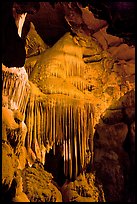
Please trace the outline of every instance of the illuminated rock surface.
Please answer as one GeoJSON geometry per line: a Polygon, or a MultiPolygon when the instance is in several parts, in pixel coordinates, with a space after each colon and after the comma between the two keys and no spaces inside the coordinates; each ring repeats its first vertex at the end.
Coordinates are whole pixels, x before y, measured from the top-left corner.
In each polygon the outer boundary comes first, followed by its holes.
{"type": "Polygon", "coordinates": [[[135,47],[124,44],[122,39],[108,34],[106,32],[107,27],[104,21],[98,21],[98,26],[96,26],[97,21],[93,21],[88,24],[88,15],[92,15],[86,8],[78,10],[74,8],[72,17],[68,11],[65,18],[74,33],[67,32],[62,38],[49,48],[41,39],[32,24],[28,34],[26,43],[27,57],[25,67],[19,68],[10,68],[2,67],[3,87],[2,93],[3,101],[2,113],[3,135],[2,134],[4,156],[2,161],[3,169],[3,176],[2,181],[5,197],[9,193],[13,202],[21,201],[27,199],[32,202],[74,201],[78,202],[85,201],[92,202],[111,201],[134,201],[135,147],[135,101],[134,97],[135,83],[135,47]],[[53,170],[49,161],[52,152],[55,157],[55,163],[59,163],[57,169],[53,163],[53,170]],[[63,161],[60,168],[58,157],[60,151],[60,157],[63,161]],[[78,176],[82,171],[87,172],[85,176],[78,176]],[[75,24],[75,17],[79,23],[79,30],[75,24]],[[43,167],[49,166],[48,170],[52,175],[43,169],[43,167]],[[60,175],[57,179],[55,172],[60,171],[60,175]],[[21,169],[21,175],[18,175],[17,169],[21,169]],[[82,22],[86,23],[85,33],[82,22]],[[7,153],[9,144],[10,142],[10,153],[7,153]],[[9,192],[15,189],[15,194],[9,192]],[[93,36],[85,36],[90,33],[93,36]],[[49,160],[46,159],[49,154],[49,160]],[[93,169],[96,173],[94,176],[93,169]]]}
{"type": "Polygon", "coordinates": [[[43,167],[36,163],[30,168],[30,167],[27,168],[22,171],[23,185],[23,190],[26,194],[30,201],[31,202],[62,202],[62,197],[61,193],[57,188],[52,181],[53,176],[49,173],[44,170],[43,167]]]}
{"type": "Polygon", "coordinates": [[[33,56],[37,55],[46,50],[47,48],[46,44],[43,41],[37,33],[35,29],[35,25],[34,27],[33,23],[30,23],[30,29],[27,35],[25,47],[26,51],[26,56],[27,58],[33,56]]]}
{"type": "Polygon", "coordinates": [[[90,173],[89,174],[83,175],[79,175],[75,181],[73,182],[67,183],[67,182],[62,186],[61,190],[63,197],[63,201],[66,202],[105,202],[105,200],[104,195],[102,190],[102,186],[100,185],[95,184],[95,178],[94,174],[90,173]]]}
{"type": "Polygon", "coordinates": [[[18,163],[17,161],[17,157],[16,157],[12,148],[10,144],[6,143],[3,142],[2,145],[2,178],[3,192],[7,191],[11,187],[12,181],[14,177],[14,173],[16,169],[17,170],[18,163]]]}

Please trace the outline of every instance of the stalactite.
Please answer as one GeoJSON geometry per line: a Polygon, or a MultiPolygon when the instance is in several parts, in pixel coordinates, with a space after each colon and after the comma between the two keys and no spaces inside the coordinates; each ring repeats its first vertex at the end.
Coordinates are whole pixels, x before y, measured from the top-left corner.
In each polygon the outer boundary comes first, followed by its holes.
{"type": "Polygon", "coordinates": [[[44,129],[43,119],[44,121],[43,116],[44,115],[42,105],[40,100],[39,106],[39,110],[40,108],[39,113],[40,122],[39,125],[39,132],[41,139],[41,147],[43,145],[43,141],[44,129]]]}
{"type": "MultiPolygon", "coordinates": [[[[79,102],[77,99],[73,99],[72,103],[71,100],[67,101],[67,99],[58,98],[54,101],[50,99],[46,101],[36,100],[37,99],[31,95],[30,100],[30,104],[27,105],[26,120],[28,123],[28,134],[30,146],[31,146],[33,151],[37,152],[37,155],[41,155],[39,153],[40,150],[42,155],[44,155],[44,146],[47,153],[53,147],[53,152],[56,156],[55,146],[59,144],[61,148],[63,144],[64,166],[64,173],[66,177],[75,179],[82,170],[84,168],[86,155],[86,150],[88,149],[92,150],[92,146],[89,148],[89,140],[92,141],[93,137],[92,131],[93,127],[92,118],[93,117],[92,112],[92,104],[83,102],[83,104],[79,104],[79,102]],[[35,148],[33,146],[36,142],[35,148]]],[[[42,164],[44,161],[43,156],[41,158],[42,164]]]]}
{"type": "Polygon", "coordinates": [[[82,120],[81,115],[81,109],[79,109],[78,114],[78,148],[79,162],[78,161],[79,173],[81,170],[81,162],[82,164],[81,160],[82,150],[81,139],[83,135],[82,132],[84,130],[81,129],[82,125],[81,121],[82,123],[81,118],[82,120]]]}
{"type": "Polygon", "coordinates": [[[55,120],[56,122],[55,108],[57,106],[52,104],[53,110],[53,153],[55,156],[55,152],[56,140],[56,123],[55,120]]]}
{"type": "MultiPolygon", "coordinates": [[[[44,159],[45,152],[49,152],[49,151],[53,146],[53,152],[56,156],[55,146],[59,144],[63,148],[64,164],[64,174],[71,179],[72,178],[76,178],[79,173],[84,168],[85,162],[85,155],[87,149],[93,150],[93,135],[92,130],[93,126],[92,117],[92,105],[85,100],[82,102],[76,99],[78,98],[75,91],[72,98],[66,96],[70,94],[69,90],[66,90],[65,97],[62,93],[64,93],[64,90],[60,88],[60,90],[49,89],[51,94],[48,95],[49,98],[44,97],[40,99],[33,93],[27,94],[29,91],[28,80],[28,76],[25,75],[24,77],[16,73],[16,69],[11,69],[11,73],[9,70],[5,69],[2,73],[3,85],[3,95],[10,95],[10,99],[12,100],[13,104],[15,103],[22,114],[26,113],[25,114],[25,118],[27,126],[28,131],[26,137],[26,144],[27,148],[31,148],[35,153],[37,158],[44,164],[45,160],[44,159]],[[55,96],[59,92],[61,96],[56,96],[54,101],[51,95],[53,92],[55,96]],[[89,147],[89,140],[91,146],[89,147]]],[[[52,76],[60,76],[64,79],[69,76],[74,77],[78,77],[83,76],[84,67],[85,65],[83,61],[82,62],[81,48],[70,47],[70,49],[66,49],[64,42],[60,44],[64,50],[60,50],[60,45],[56,44],[53,48],[55,51],[51,56],[52,51],[52,47],[50,52],[48,57],[48,53],[46,59],[47,63],[45,67],[46,73],[52,76]],[[57,52],[59,57],[59,54],[62,61],[62,51],[64,52],[63,57],[64,62],[57,60],[57,56],[53,54],[57,52]],[[58,71],[59,67],[61,71],[58,71]]],[[[72,84],[78,89],[83,91],[85,85],[85,81],[75,80],[72,84]]],[[[66,34],[66,40],[68,37],[66,34]]]]}
{"type": "Polygon", "coordinates": [[[8,68],[3,65],[2,66],[2,78],[3,82],[2,93],[3,95],[8,96],[9,100],[9,108],[14,109],[12,110],[17,109],[23,114],[25,113],[26,107],[28,101],[28,97],[26,98],[26,94],[27,92],[27,96],[29,96],[30,89],[29,85],[28,78],[27,74],[24,68],[25,67],[19,68],[8,68]]]}
{"type": "Polygon", "coordinates": [[[78,109],[76,109],[75,112],[76,116],[75,114],[76,117],[74,119],[74,150],[75,154],[74,152],[75,158],[74,157],[75,160],[75,167],[74,178],[76,178],[78,173],[78,169],[77,158],[77,126],[78,120],[77,116],[78,112],[78,109]]]}
{"type": "Polygon", "coordinates": [[[52,144],[53,138],[53,123],[52,122],[53,116],[52,112],[53,114],[52,105],[50,103],[50,139],[49,137],[50,144],[52,144]]]}
{"type": "Polygon", "coordinates": [[[36,127],[36,135],[37,137],[36,138],[38,142],[39,145],[41,145],[41,140],[39,132],[39,122],[40,124],[39,111],[40,111],[39,108],[39,104],[37,101],[36,106],[36,122],[37,120],[36,127]]]}

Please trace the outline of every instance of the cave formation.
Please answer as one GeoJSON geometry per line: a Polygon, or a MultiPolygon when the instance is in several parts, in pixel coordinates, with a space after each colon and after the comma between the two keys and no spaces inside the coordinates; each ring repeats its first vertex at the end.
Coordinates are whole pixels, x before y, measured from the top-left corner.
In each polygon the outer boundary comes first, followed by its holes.
{"type": "Polygon", "coordinates": [[[90,3],[70,2],[5,2],[2,6],[2,22],[3,26],[2,33],[2,153],[2,181],[3,201],[26,202],[111,202],[127,201],[132,202],[135,198],[135,184],[134,180],[135,172],[135,35],[134,31],[135,23],[134,11],[135,7],[135,2],[116,2],[106,1],[98,2],[94,1],[90,3]],[[130,14],[127,19],[126,12],[130,14]]]}

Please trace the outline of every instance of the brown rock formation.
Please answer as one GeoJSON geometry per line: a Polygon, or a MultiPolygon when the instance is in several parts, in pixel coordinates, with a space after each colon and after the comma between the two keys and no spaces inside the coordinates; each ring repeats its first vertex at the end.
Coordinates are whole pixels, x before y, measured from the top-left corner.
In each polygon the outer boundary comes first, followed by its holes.
{"type": "Polygon", "coordinates": [[[43,167],[36,163],[30,168],[31,167],[26,168],[22,171],[23,185],[23,192],[25,192],[31,203],[32,202],[62,202],[62,196],[60,192],[57,188],[52,182],[52,180],[53,176],[49,173],[44,170],[43,167]]]}
{"type": "MultiPolygon", "coordinates": [[[[54,18],[48,17],[49,22],[54,21],[58,23],[63,19],[64,24],[68,24],[72,32],[67,33],[55,43],[52,47],[48,49],[38,34],[37,27],[31,24],[31,28],[27,36],[26,47],[28,59],[26,59],[25,68],[12,68],[2,67],[3,87],[3,99],[7,97],[6,101],[3,100],[3,142],[2,146],[4,154],[2,160],[3,170],[3,175],[2,182],[5,196],[5,192],[9,192],[15,189],[15,195],[11,195],[13,201],[52,202],[64,201],[70,202],[74,201],[79,202],[83,201],[94,202],[107,201],[111,202],[116,201],[134,201],[135,149],[135,83],[134,79],[135,75],[135,58],[134,54],[135,50],[134,46],[129,46],[123,43],[123,39],[110,35],[106,33],[107,27],[105,21],[96,19],[87,7],[83,8],[77,3],[64,4],[60,3],[56,4],[53,9],[47,1],[45,4],[49,9],[48,14],[56,10],[56,14],[54,18]],[[61,167],[54,171],[59,171],[64,167],[64,172],[61,176],[71,180],[65,183],[60,190],[52,176],[42,168],[46,161],[46,155],[52,152],[59,164],[57,153],[64,160],[61,167]],[[81,172],[85,172],[85,176],[78,176],[81,172]],[[96,173],[95,176],[91,172],[93,167],[96,173]],[[14,171],[21,169],[21,175],[14,171]],[[96,180],[104,186],[97,185],[96,180]],[[22,178],[23,180],[23,190],[22,187],[22,178]]],[[[54,23],[58,31],[61,27],[58,28],[54,23]]],[[[63,180],[59,176],[58,180],[63,180]]]]}
{"type": "Polygon", "coordinates": [[[64,184],[61,189],[62,194],[64,203],[65,202],[105,202],[104,195],[102,191],[101,190],[101,184],[100,186],[95,184],[95,175],[91,173],[84,175],[79,175],[75,181],[73,182],[69,182],[69,181],[64,184]]]}

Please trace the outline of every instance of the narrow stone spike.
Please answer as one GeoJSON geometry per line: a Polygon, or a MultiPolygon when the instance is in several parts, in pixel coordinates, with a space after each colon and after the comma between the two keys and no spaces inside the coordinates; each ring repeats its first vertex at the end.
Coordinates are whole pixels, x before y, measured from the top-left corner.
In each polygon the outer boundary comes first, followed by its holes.
{"type": "Polygon", "coordinates": [[[27,109],[26,116],[26,121],[25,121],[27,125],[27,129],[26,142],[26,147],[28,148],[29,147],[29,143],[30,129],[31,123],[30,112],[30,108],[29,104],[27,109]]]}
{"type": "MultiPolygon", "coordinates": [[[[73,115],[74,110],[73,112],[73,106],[71,106],[71,114],[70,118],[71,126],[71,142],[70,140],[71,151],[72,165],[72,171],[71,169],[72,173],[72,177],[73,175],[74,161],[73,162],[74,159],[73,154],[74,148],[73,143],[74,145],[74,126],[73,119],[74,113],[73,115]]],[[[72,178],[71,176],[70,178],[72,178]]]]}
{"type": "MultiPolygon", "coordinates": [[[[59,124],[60,123],[59,120],[59,114],[61,114],[57,111],[59,111],[58,104],[56,101],[55,110],[55,137],[57,142],[57,146],[60,142],[59,139],[60,141],[59,134],[60,133],[58,133],[60,129],[59,124]]],[[[60,136],[61,136],[61,135],[60,134],[60,136]]]]}
{"type": "Polygon", "coordinates": [[[83,153],[83,148],[82,147],[83,143],[83,139],[85,131],[84,126],[84,116],[85,118],[84,114],[84,110],[81,110],[80,108],[80,125],[81,129],[80,134],[81,132],[80,136],[80,140],[81,144],[80,148],[81,154],[81,166],[82,168],[83,160],[83,155],[82,157],[83,153]]]}
{"type": "MultiPolygon", "coordinates": [[[[43,112],[46,112],[46,116],[44,118],[45,123],[46,121],[45,135],[48,141],[49,141],[48,129],[49,127],[49,107],[48,106],[44,104],[44,107],[46,111],[43,112]]],[[[45,144],[46,141],[44,139],[44,143],[46,146],[46,142],[45,144]]]]}
{"type": "Polygon", "coordinates": [[[85,150],[84,139],[86,136],[87,132],[86,131],[87,119],[87,115],[83,115],[83,126],[84,132],[83,137],[81,143],[82,141],[82,170],[84,166],[84,154],[85,150]]]}
{"type": "Polygon", "coordinates": [[[45,114],[44,119],[44,124],[46,124],[45,131],[45,136],[47,139],[48,141],[49,139],[48,131],[49,125],[48,126],[49,120],[49,114],[48,105],[44,104],[44,107],[43,105],[44,111],[43,109],[44,112],[44,116],[45,114]]]}
{"type": "Polygon", "coordinates": [[[21,108],[23,114],[26,108],[26,104],[28,100],[29,96],[29,92],[28,88],[25,88],[24,91],[23,96],[23,100],[21,108]],[[26,96],[26,97],[25,98],[25,96],[26,96]]]}
{"type": "Polygon", "coordinates": [[[16,92],[14,96],[13,100],[17,105],[18,94],[18,90],[16,90],[16,92]]]}
{"type": "Polygon", "coordinates": [[[78,168],[77,163],[77,124],[76,124],[78,120],[77,115],[77,111],[79,110],[76,110],[75,115],[76,113],[74,120],[75,120],[74,123],[74,144],[75,158],[75,170],[74,177],[76,178],[78,173],[78,169],[77,166],[78,168]]]}
{"type": "Polygon", "coordinates": [[[16,103],[18,106],[22,106],[20,104],[22,103],[22,99],[23,95],[24,87],[21,81],[20,81],[18,85],[18,89],[15,90],[17,90],[16,99],[16,103]],[[17,97],[18,97],[18,98],[17,99],[17,97]]]}
{"type": "Polygon", "coordinates": [[[60,114],[58,104],[56,101],[55,112],[55,136],[57,144],[58,145],[60,145],[61,138],[61,134],[60,121],[60,114]]]}
{"type": "Polygon", "coordinates": [[[20,81],[18,78],[18,84],[16,88],[16,92],[14,98],[14,100],[17,104],[18,96],[19,98],[18,93],[20,81]]]}
{"type": "Polygon", "coordinates": [[[41,126],[41,120],[40,116],[41,118],[40,113],[40,104],[38,100],[37,107],[37,138],[39,146],[43,143],[41,141],[41,137],[40,130],[43,129],[39,126],[41,126]]]}
{"type": "MultiPolygon", "coordinates": [[[[65,121],[64,108],[64,104],[62,102],[62,112],[61,110],[62,114],[62,132],[64,133],[65,132],[65,121]]],[[[64,135],[63,133],[63,137],[64,135]]],[[[63,139],[64,141],[64,138],[63,139]]]]}
{"type": "Polygon", "coordinates": [[[69,115],[70,117],[69,113],[70,115],[69,103],[66,108],[67,108],[67,122],[66,126],[68,127],[66,127],[67,133],[67,145],[68,149],[67,147],[68,151],[68,175],[70,178],[70,161],[69,163],[70,159],[70,145],[69,147],[70,139],[70,130],[69,132],[70,124],[70,119],[69,115]]]}
{"type": "Polygon", "coordinates": [[[4,95],[7,95],[7,86],[8,84],[6,80],[5,85],[4,95]]]}
{"type": "Polygon", "coordinates": [[[9,95],[9,86],[10,80],[8,78],[6,86],[6,94],[9,95]]]}
{"type": "Polygon", "coordinates": [[[33,145],[33,149],[36,154],[37,158],[40,159],[41,162],[41,154],[39,146],[39,143],[37,137],[37,131],[38,133],[37,127],[38,119],[37,121],[37,116],[38,110],[37,112],[38,103],[39,102],[35,101],[34,110],[34,115],[35,113],[34,118],[34,132],[33,136],[34,138],[33,143],[34,141],[33,145]]]}
{"type": "Polygon", "coordinates": [[[30,113],[31,115],[30,108],[30,104],[28,104],[28,107],[26,113],[26,117],[27,131],[27,137],[26,135],[27,139],[27,148],[29,145],[29,140],[30,130],[31,122],[30,113]]]}
{"type": "Polygon", "coordinates": [[[32,100],[30,103],[30,109],[31,115],[30,113],[31,120],[31,124],[30,128],[31,126],[30,131],[30,144],[29,144],[31,148],[32,139],[33,137],[32,133],[33,134],[34,120],[34,100],[33,95],[31,100],[32,100]]]}
{"type": "Polygon", "coordinates": [[[66,115],[67,117],[66,112],[66,108],[64,103],[63,108],[63,117],[64,115],[63,120],[63,130],[65,145],[65,164],[64,162],[65,168],[65,176],[68,176],[68,163],[67,165],[68,159],[67,144],[67,126],[66,115]]]}
{"type": "Polygon", "coordinates": [[[91,104],[89,104],[90,119],[89,123],[90,121],[90,130],[89,134],[90,132],[89,137],[89,146],[90,144],[89,148],[91,152],[92,160],[91,158],[92,165],[93,163],[93,156],[94,152],[93,145],[94,144],[93,141],[93,134],[94,120],[93,122],[94,119],[93,110],[91,106],[91,104]]]}
{"type": "Polygon", "coordinates": [[[43,111],[41,101],[39,103],[39,107],[40,111],[39,109],[40,113],[40,131],[41,143],[41,147],[43,145],[43,141],[44,131],[43,118],[43,113],[44,115],[43,111]]]}
{"type": "Polygon", "coordinates": [[[38,101],[35,101],[35,123],[36,121],[35,126],[35,130],[36,134],[34,135],[36,135],[36,139],[38,142],[39,144],[38,137],[38,109],[37,111],[38,107],[38,101]]]}
{"type": "Polygon", "coordinates": [[[52,137],[53,138],[52,136],[53,132],[53,126],[52,117],[53,109],[51,104],[50,106],[50,145],[53,141],[52,137]]]}
{"type": "Polygon", "coordinates": [[[16,88],[15,90],[14,88],[13,93],[11,97],[11,100],[13,100],[16,93],[16,88]]]}
{"type": "Polygon", "coordinates": [[[48,139],[47,135],[48,123],[47,112],[47,108],[44,103],[42,107],[43,115],[43,131],[42,140],[44,144],[45,148],[46,146],[46,140],[48,139]]]}
{"type": "Polygon", "coordinates": [[[56,138],[56,117],[55,110],[56,104],[53,104],[53,153],[55,156],[55,152],[56,138]]]}
{"type": "Polygon", "coordinates": [[[81,170],[81,159],[82,151],[81,138],[82,134],[81,125],[81,108],[79,108],[78,115],[78,148],[79,162],[78,166],[79,168],[79,173],[81,170]]]}
{"type": "Polygon", "coordinates": [[[66,175],[66,164],[65,166],[66,162],[66,152],[65,141],[64,139],[63,145],[63,149],[64,161],[64,175],[66,175]]]}
{"type": "Polygon", "coordinates": [[[48,141],[50,141],[50,106],[48,104],[47,109],[47,118],[46,116],[47,120],[47,128],[46,133],[48,141]]]}
{"type": "Polygon", "coordinates": [[[72,158],[71,145],[72,138],[71,129],[71,124],[72,110],[71,105],[69,105],[69,134],[68,132],[69,136],[69,174],[71,179],[72,177],[72,158]]]}
{"type": "Polygon", "coordinates": [[[66,126],[65,131],[66,129],[65,134],[66,135],[65,142],[65,175],[68,176],[68,172],[69,174],[68,169],[68,147],[67,134],[67,123],[66,126]]]}
{"type": "Polygon", "coordinates": [[[36,136],[36,116],[35,118],[36,113],[35,102],[34,103],[34,117],[33,115],[34,120],[33,131],[32,130],[33,134],[32,137],[32,141],[31,146],[33,151],[35,152],[36,136]]]}
{"type": "Polygon", "coordinates": [[[7,85],[6,89],[7,87],[7,95],[9,95],[9,93],[10,81],[8,77],[7,85]]]}
{"type": "Polygon", "coordinates": [[[5,89],[6,79],[5,72],[2,72],[2,85],[3,89],[2,87],[3,91],[5,89]]]}
{"type": "Polygon", "coordinates": [[[61,135],[62,133],[60,140],[60,141],[63,147],[63,141],[64,139],[63,134],[62,121],[62,114],[63,116],[62,111],[62,107],[61,109],[62,105],[62,103],[60,107],[58,104],[59,110],[59,114],[60,112],[59,119],[59,126],[61,130],[61,135]]]}
{"type": "Polygon", "coordinates": [[[13,78],[10,78],[11,82],[10,86],[9,87],[9,96],[13,95],[12,94],[13,89],[14,85],[15,82],[11,79],[13,78]]]}
{"type": "MultiPolygon", "coordinates": [[[[48,141],[49,140],[49,137],[48,137],[48,107],[47,106],[45,106],[45,104],[44,104],[43,108],[45,109],[43,111],[44,111],[44,124],[46,124],[46,127],[45,127],[45,135],[48,141]]],[[[44,139],[43,143],[44,142],[44,145],[46,146],[46,143],[45,142],[47,141],[44,139]]],[[[45,138],[45,137],[44,138],[45,138]]]]}
{"type": "MultiPolygon", "coordinates": [[[[30,95],[28,94],[27,93],[27,97],[25,101],[23,112],[23,113],[25,117],[25,112],[26,108],[30,95]]],[[[29,91],[30,90],[26,91],[29,92],[29,91]]]]}
{"type": "Polygon", "coordinates": [[[21,100],[18,101],[18,105],[22,108],[21,109],[23,113],[24,106],[26,99],[27,94],[28,95],[27,91],[25,87],[25,84],[23,90],[22,88],[21,100]],[[22,101],[21,103],[19,102],[22,101]]]}

